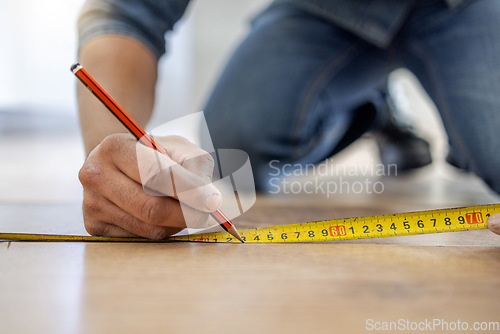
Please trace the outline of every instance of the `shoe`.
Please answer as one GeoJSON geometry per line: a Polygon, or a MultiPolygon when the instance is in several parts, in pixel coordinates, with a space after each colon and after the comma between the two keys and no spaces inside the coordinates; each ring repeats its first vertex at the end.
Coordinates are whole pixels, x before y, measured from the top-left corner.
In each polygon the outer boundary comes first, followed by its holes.
{"type": "Polygon", "coordinates": [[[414,132],[413,121],[410,115],[411,111],[404,108],[401,102],[407,98],[396,91],[391,91],[389,83],[385,83],[384,89],[379,90],[380,94],[373,105],[380,111],[378,119],[372,130],[379,150],[380,160],[384,167],[387,176],[393,176],[411,171],[431,164],[432,160],[429,143],[414,132]]]}
{"type": "Polygon", "coordinates": [[[389,123],[374,133],[375,139],[378,146],[381,162],[384,166],[387,176],[395,176],[394,174],[409,172],[416,169],[429,165],[432,161],[429,143],[415,134],[412,128],[407,126],[403,127],[399,127],[393,123],[389,123]]]}

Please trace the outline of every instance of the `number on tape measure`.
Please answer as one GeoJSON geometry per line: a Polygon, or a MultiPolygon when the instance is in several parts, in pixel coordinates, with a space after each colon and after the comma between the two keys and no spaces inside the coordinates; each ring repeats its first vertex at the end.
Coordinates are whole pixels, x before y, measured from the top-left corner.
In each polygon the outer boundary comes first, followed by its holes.
{"type": "MultiPolygon", "coordinates": [[[[500,213],[500,204],[478,206],[404,213],[364,217],[360,217],[312,222],[268,227],[245,229],[238,230],[246,243],[310,242],[382,237],[470,230],[486,228],[486,221],[489,216],[496,213],[500,213]]],[[[228,238],[224,232],[201,234],[172,237],[171,240],[186,241],[223,242],[239,242],[233,238],[228,238]]]]}

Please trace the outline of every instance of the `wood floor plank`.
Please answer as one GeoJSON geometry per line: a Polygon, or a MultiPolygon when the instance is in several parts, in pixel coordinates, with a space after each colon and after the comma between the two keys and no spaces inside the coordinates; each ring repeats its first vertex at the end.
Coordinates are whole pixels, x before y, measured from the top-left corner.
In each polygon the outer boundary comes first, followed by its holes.
{"type": "Polygon", "coordinates": [[[498,321],[498,302],[500,295],[500,247],[433,247],[394,245],[311,244],[289,245],[127,244],[51,244],[13,243],[0,259],[1,267],[10,269],[0,277],[0,286],[5,287],[0,304],[3,329],[19,329],[23,332],[42,328],[46,332],[67,333],[78,327],[85,333],[128,333],[147,332],[192,333],[196,332],[215,333],[236,328],[240,333],[302,333],[307,332],[322,333],[343,330],[349,333],[364,333],[367,319],[382,321],[396,321],[401,318],[416,321],[438,318],[450,321],[498,321]]]}

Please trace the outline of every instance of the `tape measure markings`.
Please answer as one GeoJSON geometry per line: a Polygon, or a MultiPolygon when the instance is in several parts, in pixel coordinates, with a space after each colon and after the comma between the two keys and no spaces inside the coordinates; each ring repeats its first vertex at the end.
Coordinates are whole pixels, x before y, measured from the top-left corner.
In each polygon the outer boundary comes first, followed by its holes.
{"type": "MultiPolygon", "coordinates": [[[[374,216],[358,217],[330,220],[256,228],[242,229],[238,231],[246,243],[272,243],[328,241],[371,238],[459,231],[483,229],[487,228],[486,220],[491,214],[500,213],[500,204],[487,205],[392,214],[374,216]]],[[[31,234],[0,233],[0,240],[23,241],[74,241],[97,242],[165,242],[179,241],[221,243],[240,243],[225,232],[213,232],[211,233],[177,236],[164,240],[158,241],[140,238],[125,238],[57,235],[31,234]]]]}
{"type": "MultiPolygon", "coordinates": [[[[246,243],[308,242],[372,238],[445,232],[483,229],[487,228],[486,220],[491,214],[500,213],[500,204],[488,205],[414,212],[364,217],[359,217],[294,224],[240,230],[240,234],[246,243]]],[[[179,241],[226,242],[239,242],[221,232],[182,236],[170,238],[179,241]]]]}

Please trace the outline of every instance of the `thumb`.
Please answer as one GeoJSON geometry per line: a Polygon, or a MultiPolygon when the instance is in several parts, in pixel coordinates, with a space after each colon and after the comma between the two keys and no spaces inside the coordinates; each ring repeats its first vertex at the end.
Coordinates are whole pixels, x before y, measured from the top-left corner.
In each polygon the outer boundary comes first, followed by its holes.
{"type": "Polygon", "coordinates": [[[500,235],[500,214],[494,214],[488,218],[487,223],[488,228],[493,232],[500,235]]]}

